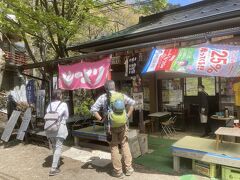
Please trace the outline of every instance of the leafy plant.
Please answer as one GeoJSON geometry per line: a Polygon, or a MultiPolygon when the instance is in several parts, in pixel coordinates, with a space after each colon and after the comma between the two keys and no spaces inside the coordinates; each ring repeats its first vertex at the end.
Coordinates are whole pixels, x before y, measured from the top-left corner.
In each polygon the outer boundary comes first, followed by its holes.
{"type": "Polygon", "coordinates": [[[91,98],[87,98],[78,105],[80,106],[75,106],[74,109],[74,114],[87,117],[91,117],[92,115],[90,111],[90,109],[92,105],[94,102],[95,101],[91,98]]]}

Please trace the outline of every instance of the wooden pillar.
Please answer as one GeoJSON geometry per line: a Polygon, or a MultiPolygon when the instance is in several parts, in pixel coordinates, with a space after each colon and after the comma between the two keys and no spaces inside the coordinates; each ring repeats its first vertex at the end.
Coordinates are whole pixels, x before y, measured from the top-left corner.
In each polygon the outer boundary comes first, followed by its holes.
{"type": "Polygon", "coordinates": [[[151,73],[153,74],[150,74],[149,83],[150,99],[150,112],[153,113],[157,111],[157,105],[158,99],[157,101],[156,97],[157,99],[156,94],[157,89],[156,85],[157,87],[156,81],[156,77],[155,73],[151,73]]]}
{"type": "Polygon", "coordinates": [[[240,119],[240,106],[236,106],[237,114],[237,119],[240,119]]]}
{"type": "Polygon", "coordinates": [[[173,165],[174,171],[179,172],[180,168],[180,157],[176,156],[173,156],[173,165]]]}
{"type": "Polygon", "coordinates": [[[69,115],[74,115],[74,111],[73,98],[73,91],[69,91],[69,115]]]}
{"type": "Polygon", "coordinates": [[[158,78],[157,72],[155,72],[154,81],[155,79],[155,99],[156,103],[155,101],[156,105],[156,110],[158,113],[159,109],[159,103],[158,90],[158,80],[157,82],[158,78]]]}
{"type": "Polygon", "coordinates": [[[49,73],[49,78],[50,78],[48,86],[49,84],[48,88],[49,87],[48,89],[50,90],[48,91],[49,93],[49,97],[48,95],[49,99],[49,103],[52,98],[53,84],[53,74],[51,73],[49,73]]]}
{"type": "Polygon", "coordinates": [[[144,123],[143,110],[139,110],[139,125],[140,133],[145,133],[145,127],[144,123]]]}

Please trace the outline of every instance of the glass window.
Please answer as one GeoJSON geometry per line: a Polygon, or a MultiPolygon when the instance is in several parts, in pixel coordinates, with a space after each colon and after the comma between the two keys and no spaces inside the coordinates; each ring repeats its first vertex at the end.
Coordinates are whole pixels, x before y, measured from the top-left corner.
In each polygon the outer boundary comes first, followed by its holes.
{"type": "Polygon", "coordinates": [[[215,77],[203,77],[202,80],[202,85],[206,86],[205,87],[205,90],[209,96],[215,96],[215,91],[216,93],[215,88],[215,77]]]}
{"type": "Polygon", "coordinates": [[[186,78],[185,82],[186,84],[185,89],[186,87],[185,91],[185,95],[188,96],[197,96],[198,94],[198,78],[196,77],[197,78],[193,77],[195,78],[186,78]]]}

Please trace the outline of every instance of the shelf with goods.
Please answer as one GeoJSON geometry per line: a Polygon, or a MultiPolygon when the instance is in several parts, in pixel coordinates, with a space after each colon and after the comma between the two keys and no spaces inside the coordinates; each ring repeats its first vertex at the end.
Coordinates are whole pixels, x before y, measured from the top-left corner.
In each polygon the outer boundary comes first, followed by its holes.
{"type": "Polygon", "coordinates": [[[234,80],[236,80],[233,78],[220,78],[219,89],[219,110],[222,111],[225,109],[223,108],[228,108],[230,112],[230,113],[234,115],[236,111],[235,106],[235,97],[233,89],[234,80]]]}

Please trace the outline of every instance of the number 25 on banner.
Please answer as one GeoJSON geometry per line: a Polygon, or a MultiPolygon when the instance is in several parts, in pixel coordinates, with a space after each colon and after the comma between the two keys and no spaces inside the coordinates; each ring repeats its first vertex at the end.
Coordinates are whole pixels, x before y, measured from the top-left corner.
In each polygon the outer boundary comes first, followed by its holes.
{"type": "Polygon", "coordinates": [[[227,58],[229,54],[228,55],[228,51],[224,50],[220,50],[222,51],[220,53],[216,51],[212,50],[214,51],[211,51],[211,56],[210,60],[211,64],[207,71],[208,73],[212,73],[213,71],[218,72],[219,68],[220,70],[222,66],[221,64],[227,64],[227,58]]]}

